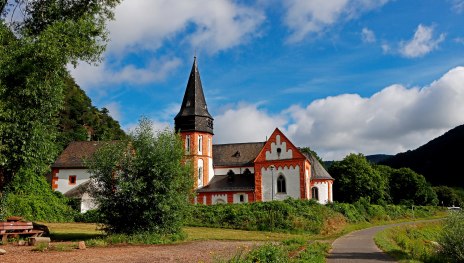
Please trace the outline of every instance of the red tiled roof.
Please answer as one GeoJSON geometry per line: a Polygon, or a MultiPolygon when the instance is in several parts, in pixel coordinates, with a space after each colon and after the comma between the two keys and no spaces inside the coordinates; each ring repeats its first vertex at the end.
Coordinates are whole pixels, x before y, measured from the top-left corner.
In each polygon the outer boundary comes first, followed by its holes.
{"type": "Polygon", "coordinates": [[[67,147],[59,156],[55,162],[52,166],[52,168],[86,168],[83,160],[92,156],[95,151],[105,143],[109,142],[95,141],[75,141],[70,143],[67,147]]]}

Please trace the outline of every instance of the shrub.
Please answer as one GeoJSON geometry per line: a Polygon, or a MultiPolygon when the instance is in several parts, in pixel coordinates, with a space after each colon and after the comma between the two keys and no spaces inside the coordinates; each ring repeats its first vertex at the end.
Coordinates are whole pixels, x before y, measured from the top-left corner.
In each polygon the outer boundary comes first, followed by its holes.
{"type": "Polygon", "coordinates": [[[464,262],[464,212],[460,211],[461,212],[451,212],[447,219],[445,221],[441,238],[440,243],[443,248],[442,252],[445,256],[449,257],[451,261],[458,262],[464,262]]]}
{"type": "Polygon", "coordinates": [[[97,223],[101,221],[100,217],[101,217],[100,213],[98,209],[92,209],[94,210],[89,210],[84,213],[77,213],[75,217],[75,222],[90,223],[97,223]]]}
{"type": "Polygon", "coordinates": [[[72,221],[76,212],[67,205],[67,200],[65,197],[55,194],[46,180],[45,177],[36,175],[32,170],[21,169],[14,177],[9,186],[5,198],[5,216],[10,216],[12,215],[21,216],[27,220],[35,221],[58,222],[72,221]]]}

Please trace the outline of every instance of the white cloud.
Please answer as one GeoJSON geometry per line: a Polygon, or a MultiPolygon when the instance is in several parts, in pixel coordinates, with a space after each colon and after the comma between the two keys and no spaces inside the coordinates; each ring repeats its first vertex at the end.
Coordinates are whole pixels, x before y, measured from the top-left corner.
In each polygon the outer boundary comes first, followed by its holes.
{"type": "Polygon", "coordinates": [[[177,42],[188,42],[192,47],[205,50],[212,53],[238,45],[251,38],[265,18],[263,13],[257,9],[243,6],[229,0],[179,0],[175,1],[161,0],[125,0],[115,10],[115,21],[111,22],[109,26],[111,41],[108,51],[119,53],[137,50],[156,50],[167,40],[176,38],[181,33],[186,34],[177,42]]]}
{"type": "Polygon", "coordinates": [[[73,76],[79,85],[87,90],[91,87],[97,86],[103,84],[116,84],[123,83],[144,84],[164,80],[169,74],[171,72],[181,64],[181,60],[177,58],[168,59],[164,58],[159,60],[155,59],[151,60],[145,67],[138,67],[132,64],[128,64],[121,68],[114,67],[108,63],[104,63],[98,66],[91,65],[86,63],[80,63],[77,68],[69,68],[73,76]]]}
{"type": "Polygon", "coordinates": [[[372,43],[376,42],[376,40],[375,33],[371,30],[367,28],[363,28],[361,33],[362,41],[366,43],[372,43]]]}
{"type": "Polygon", "coordinates": [[[215,143],[262,141],[277,127],[281,128],[293,141],[297,146],[309,146],[320,154],[325,160],[340,159],[352,152],[360,152],[366,154],[386,153],[393,154],[415,148],[442,134],[447,130],[464,123],[464,67],[459,67],[451,70],[438,80],[425,87],[407,88],[398,84],[387,87],[368,98],[363,98],[356,94],[344,94],[314,101],[305,107],[295,105],[277,114],[270,114],[254,105],[240,104],[226,110],[221,114],[215,117],[215,143]]]}
{"type": "Polygon", "coordinates": [[[285,2],[286,14],[284,20],[287,27],[291,30],[291,34],[287,41],[291,43],[299,42],[309,35],[321,32],[340,21],[346,21],[357,17],[363,13],[367,12],[382,6],[390,0],[333,0],[329,1],[323,0],[314,0],[310,1],[304,0],[290,0],[285,2]]]}
{"type": "MultiPolygon", "coordinates": [[[[152,128],[154,132],[162,131],[166,129],[171,129],[173,128],[171,124],[166,122],[159,121],[154,119],[150,119],[150,120],[152,123],[152,128]]],[[[124,126],[123,129],[126,133],[130,133],[134,132],[137,127],[138,127],[138,123],[131,123],[124,126]]]]}
{"type": "Polygon", "coordinates": [[[413,37],[410,41],[404,41],[400,43],[400,54],[406,57],[411,58],[420,57],[425,55],[438,48],[438,46],[445,38],[445,34],[440,34],[439,38],[433,39],[433,31],[434,31],[433,27],[428,27],[420,24],[417,29],[413,37]]]}
{"type": "Polygon", "coordinates": [[[270,116],[266,111],[259,109],[257,105],[239,103],[233,108],[226,109],[221,115],[214,116],[214,134],[215,132],[214,141],[216,143],[229,143],[252,142],[260,142],[265,141],[267,136],[277,127],[282,127],[286,122],[285,118],[278,116],[270,116]]]}

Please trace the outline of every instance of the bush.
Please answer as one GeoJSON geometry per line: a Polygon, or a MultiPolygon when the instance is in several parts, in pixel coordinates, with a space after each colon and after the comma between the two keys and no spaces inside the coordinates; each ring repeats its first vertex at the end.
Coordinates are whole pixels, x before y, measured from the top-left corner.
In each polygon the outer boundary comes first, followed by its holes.
{"type": "Polygon", "coordinates": [[[447,219],[445,221],[441,238],[440,243],[443,248],[442,253],[452,261],[457,262],[464,262],[464,211],[458,212],[451,212],[447,219]]]}
{"type": "Polygon", "coordinates": [[[56,195],[47,182],[45,177],[37,175],[30,170],[21,169],[15,176],[8,187],[5,197],[5,216],[20,216],[27,220],[34,221],[59,222],[67,222],[72,221],[76,212],[67,205],[67,200],[64,196],[56,195]]]}
{"type": "Polygon", "coordinates": [[[242,204],[220,204],[212,206],[200,205],[194,205],[193,210],[192,217],[190,221],[190,226],[218,227],[248,230],[295,232],[306,232],[318,234],[326,227],[327,219],[335,216],[336,212],[311,200],[302,200],[288,199],[284,201],[261,202],[242,204]]]}
{"type": "Polygon", "coordinates": [[[115,234],[135,234],[141,232],[152,232],[162,235],[175,234],[181,231],[182,226],[188,213],[190,195],[193,188],[193,171],[191,165],[183,165],[184,152],[182,140],[174,132],[166,130],[155,133],[152,127],[152,123],[144,118],[129,139],[115,143],[109,143],[101,147],[87,163],[91,171],[93,183],[91,187],[91,192],[99,208],[100,214],[99,221],[104,225],[106,233],[115,234]]]}
{"type": "Polygon", "coordinates": [[[75,217],[75,222],[90,223],[97,223],[101,221],[100,217],[101,217],[100,213],[98,209],[92,209],[94,210],[89,210],[84,213],[77,213],[75,217]]]}

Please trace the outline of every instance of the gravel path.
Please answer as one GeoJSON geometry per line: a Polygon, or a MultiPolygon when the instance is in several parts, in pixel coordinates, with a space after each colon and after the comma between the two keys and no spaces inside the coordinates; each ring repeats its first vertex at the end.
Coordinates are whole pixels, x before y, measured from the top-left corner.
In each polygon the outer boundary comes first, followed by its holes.
{"type": "Polygon", "coordinates": [[[102,248],[88,248],[84,250],[34,252],[31,247],[7,245],[0,247],[8,252],[4,255],[0,255],[0,262],[4,263],[29,262],[39,263],[70,262],[76,263],[107,262],[191,262],[212,262],[218,259],[230,258],[243,249],[248,249],[257,244],[257,242],[245,241],[209,241],[211,240],[182,243],[174,245],[156,245],[134,246],[117,246],[102,248]]]}

